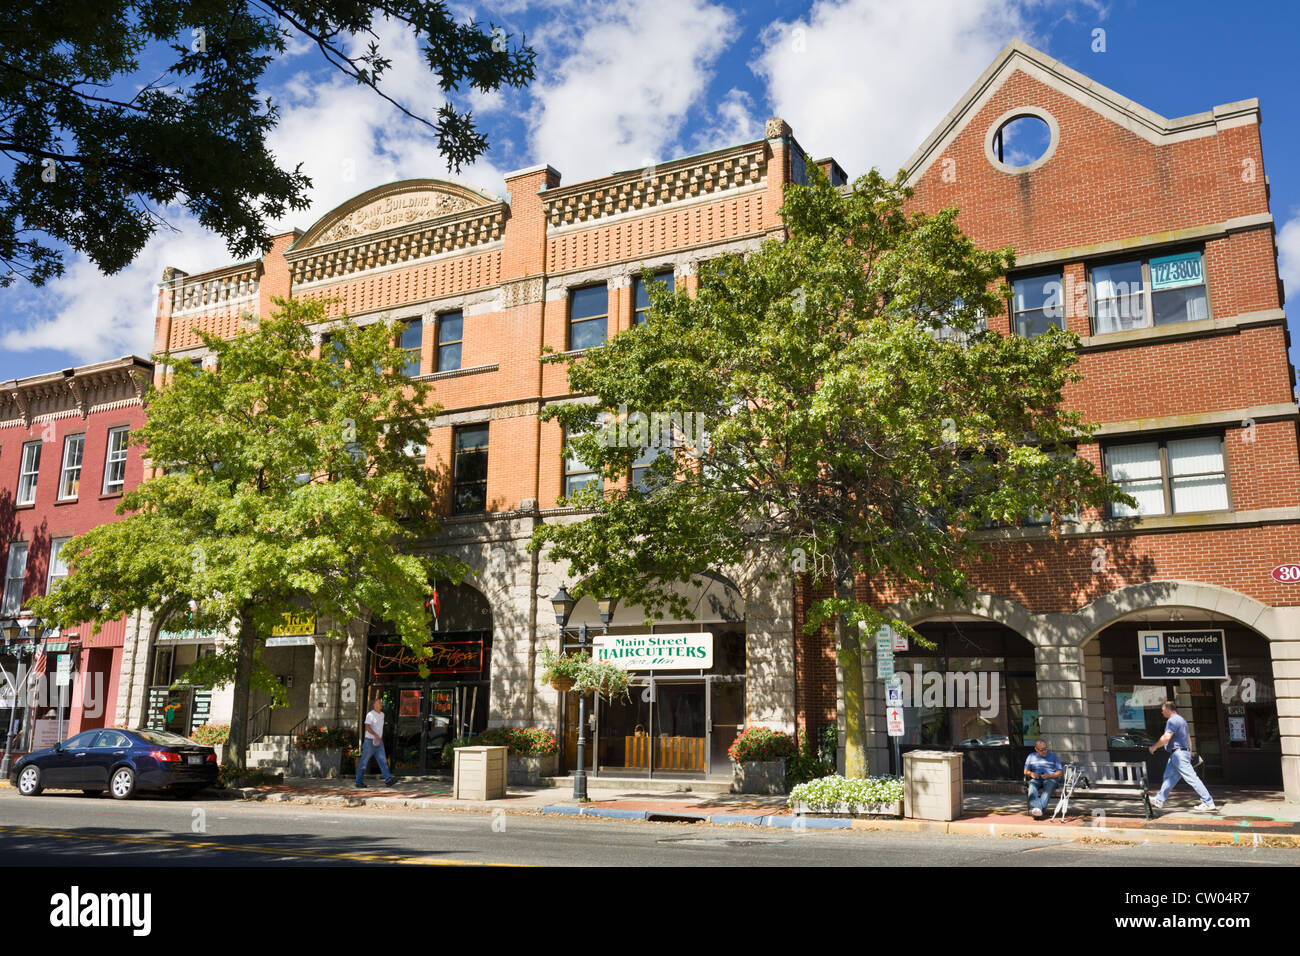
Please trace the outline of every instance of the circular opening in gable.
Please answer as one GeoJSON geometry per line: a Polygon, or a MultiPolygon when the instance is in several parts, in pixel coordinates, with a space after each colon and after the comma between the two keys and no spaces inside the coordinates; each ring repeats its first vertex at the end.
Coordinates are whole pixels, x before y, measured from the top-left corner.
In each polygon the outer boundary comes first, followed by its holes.
{"type": "Polygon", "coordinates": [[[993,137],[992,150],[994,157],[1004,165],[1014,168],[1023,168],[1036,163],[1048,153],[1052,139],[1052,130],[1047,122],[1035,115],[1020,115],[1009,119],[998,128],[993,137]]]}

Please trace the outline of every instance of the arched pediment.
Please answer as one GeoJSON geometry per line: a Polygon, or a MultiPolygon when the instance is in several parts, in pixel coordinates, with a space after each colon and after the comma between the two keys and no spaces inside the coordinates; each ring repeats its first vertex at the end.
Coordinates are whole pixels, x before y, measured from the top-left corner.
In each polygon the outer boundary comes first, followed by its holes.
{"type": "Polygon", "coordinates": [[[409,229],[419,224],[456,216],[480,208],[500,205],[503,200],[485,192],[451,181],[434,179],[412,179],[386,185],[362,193],[327,213],[308,229],[292,248],[294,252],[340,242],[346,242],[396,229],[409,229]]]}

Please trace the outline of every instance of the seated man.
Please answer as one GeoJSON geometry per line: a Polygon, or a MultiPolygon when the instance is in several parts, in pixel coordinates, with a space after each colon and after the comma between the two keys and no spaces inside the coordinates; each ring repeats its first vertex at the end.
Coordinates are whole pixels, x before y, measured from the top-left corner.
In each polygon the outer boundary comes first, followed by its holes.
{"type": "Polygon", "coordinates": [[[1035,750],[1025,760],[1024,777],[1029,778],[1028,795],[1032,817],[1041,818],[1053,791],[1057,788],[1063,775],[1063,765],[1057,755],[1049,751],[1045,740],[1040,739],[1035,742],[1035,750]]]}

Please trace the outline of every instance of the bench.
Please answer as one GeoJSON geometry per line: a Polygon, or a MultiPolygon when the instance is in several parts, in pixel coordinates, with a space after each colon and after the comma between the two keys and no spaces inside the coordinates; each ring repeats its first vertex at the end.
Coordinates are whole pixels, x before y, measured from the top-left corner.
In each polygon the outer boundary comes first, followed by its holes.
{"type": "MultiPolygon", "coordinates": [[[[1081,799],[1141,800],[1144,806],[1146,820],[1152,818],[1147,767],[1146,762],[1117,762],[1089,763],[1067,764],[1067,768],[1074,767],[1080,772],[1080,776],[1069,798],[1071,802],[1081,799]]],[[[1064,777],[1058,779],[1058,787],[1052,792],[1052,798],[1059,801],[1064,785],[1064,777]]],[[[1023,777],[1028,807],[1028,786],[1031,778],[1023,777]]]]}

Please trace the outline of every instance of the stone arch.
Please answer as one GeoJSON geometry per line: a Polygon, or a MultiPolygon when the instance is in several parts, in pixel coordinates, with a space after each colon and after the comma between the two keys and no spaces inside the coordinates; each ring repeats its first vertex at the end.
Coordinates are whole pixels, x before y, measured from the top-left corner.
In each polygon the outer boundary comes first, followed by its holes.
{"type": "Polygon", "coordinates": [[[911,625],[940,620],[954,614],[971,615],[1002,624],[1015,631],[1036,647],[1040,645],[1042,637],[1041,628],[1035,626],[1035,618],[1040,617],[1018,602],[987,592],[976,592],[970,604],[951,601],[933,604],[913,599],[898,602],[884,609],[887,613],[911,625]]]}
{"type": "Polygon", "coordinates": [[[1082,632],[1081,645],[1091,642],[1108,626],[1143,611],[1161,607],[1175,607],[1206,611],[1229,618],[1254,630],[1269,640],[1285,640],[1286,636],[1278,632],[1274,620],[1274,609],[1242,593],[1216,585],[1183,581],[1163,581],[1131,585],[1106,594],[1075,612],[1082,632]]]}

